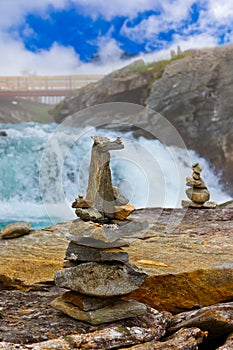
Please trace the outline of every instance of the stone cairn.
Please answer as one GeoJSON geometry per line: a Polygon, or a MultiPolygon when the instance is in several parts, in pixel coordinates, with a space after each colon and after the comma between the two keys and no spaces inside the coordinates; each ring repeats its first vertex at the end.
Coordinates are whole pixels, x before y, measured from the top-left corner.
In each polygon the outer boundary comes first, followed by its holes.
{"type": "Polygon", "coordinates": [[[89,174],[88,186],[86,199],[80,194],[72,205],[76,210],[76,215],[80,218],[73,221],[69,230],[69,236],[71,240],[67,248],[63,270],[58,271],[55,276],[55,285],[69,290],[52,302],[53,307],[74,318],[95,325],[141,315],[146,312],[147,306],[135,300],[123,300],[122,298],[140,287],[147,275],[135,266],[128,262],[128,255],[121,247],[130,243],[122,235],[122,230],[118,230],[119,223],[125,222],[126,218],[135,208],[120,194],[118,189],[112,185],[110,165],[110,151],[125,148],[119,138],[111,142],[106,137],[94,136],[89,174]]]}
{"type": "Polygon", "coordinates": [[[207,187],[202,179],[200,174],[201,174],[202,169],[199,164],[200,163],[196,163],[192,165],[192,171],[193,169],[192,177],[187,177],[186,180],[186,185],[191,188],[189,188],[185,191],[187,195],[190,200],[189,201],[185,200],[182,201],[182,206],[184,207],[201,208],[215,208],[217,204],[214,202],[209,202],[210,194],[207,188],[207,187]]]}

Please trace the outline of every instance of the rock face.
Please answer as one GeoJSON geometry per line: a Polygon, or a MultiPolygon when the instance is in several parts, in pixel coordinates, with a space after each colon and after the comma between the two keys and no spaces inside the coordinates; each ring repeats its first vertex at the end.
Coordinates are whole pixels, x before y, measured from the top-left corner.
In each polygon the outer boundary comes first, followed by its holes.
{"type": "MultiPolygon", "coordinates": [[[[212,163],[218,170],[222,171],[222,177],[229,191],[233,194],[232,174],[233,170],[233,143],[232,114],[233,102],[232,98],[233,76],[233,63],[231,58],[233,54],[233,45],[202,50],[182,58],[169,61],[161,61],[160,71],[156,73],[151,66],[146,67],[142,62],[115,72],[107,76],[99,82],[80,89],[77,95],[66,99],[51,112],[58,123],[66,117],[88,107],[107,102],[130,102],[143,105],[147,103],[150,108],[160,113],[170,121],[180,134],[189,149],[194,149],[212,163]]],[[[146,128],[150,130],[154,126],[155,120],[144,115],[135,115],[132,124],[139,124],[141,128],[146,128]]]]}
{"type": "Polygon", "coordinates": [[[153,83],[148,102],[150,107],[164,116],[174,125],[184,140],[188,148],[194,149],[208,160],[218,169],[223,171],[223,178],[229,190],[233,193],[233,184],[232,180],[233,164],[233,140],[232,115],[233,101],[231,97],[231,93],[233,85],[233,63],[231,59],[233,52],[233,45],[203,50],[193,56],[172,62],[166,67],[162,78],[153,83]]]}
{"type": "Polygon", "coordinates": [[[129,102],[137,104],[144,104],[150,88],[150,83],[155,79],[153,71],[143,69],[145,65],[142,60],[139,60],[134,63],[118,71],[112,73],[95,83],[90,84],[84,88],[80,89],[74,97],[67,98],[50,111],[51,115],[54,117],[56,122],[61,122],[65,117],[74,113],[82,109],[102,103],[111,102],[129,102]]]}

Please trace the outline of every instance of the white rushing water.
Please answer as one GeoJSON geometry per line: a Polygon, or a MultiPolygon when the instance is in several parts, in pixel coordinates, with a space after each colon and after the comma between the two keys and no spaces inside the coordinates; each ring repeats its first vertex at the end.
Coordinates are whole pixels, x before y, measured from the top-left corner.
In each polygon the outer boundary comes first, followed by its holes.
{"type": "Polygon", "coordinates": [[[6,223],[21,220],[29,221],[34,228],[43,227],[50,225],[56,222],[74,218],[74,210],[69,206],[79,193],[86,193],[92,142],[91,135],[104,135],[112,139],[120,135],[125,146],[124,150],[111,152],[111,164],[113,184],[119,186],[121,190],[137,208],[146,207],[179,207],[182,199],[186,199],[185,190],[185,177],[191,175],[191,164],[198,161],[203,169],[202,176],[211,193],[211,199],[219,203],[229,200],[230,196],[224,191],[219,182],[219,178],[207,162],[193,151],[187,151],[173,147],[166,147],[156,140],[149,140],[142,137],[135,139],[131,133],[121,133],[104,130],[67,128],[59,132],[59,137],[52,138],[57,127],[57,124],[47,124],[28,123],[16,125],[0,124],[0,130],[7,133],[7,137],[0,137],[0,226],[4,226],[6,223]],[[52,140],[51,144],[47,144],[48,140],[52,140]]]}

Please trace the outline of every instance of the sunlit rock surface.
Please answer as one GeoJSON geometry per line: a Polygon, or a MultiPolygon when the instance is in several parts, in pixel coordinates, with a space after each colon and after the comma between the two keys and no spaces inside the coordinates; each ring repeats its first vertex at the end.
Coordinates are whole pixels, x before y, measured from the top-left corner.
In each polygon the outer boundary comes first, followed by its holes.
{"type": "MultiPolygon", "coordinates": [[[[217,209],[213,210],[201,209],[163,209],[151,209],[137,210],[130,216],[138,220],[150,222],[148,228],[131,235],[128,239],[130,245],[121,248],[129,253],[129,262],[141,268],[148,276],[141,287],[130,296],[157,309],[178,312],[231,300],[233,295],[233,209],[217,209]],[[136,236],[142,237],[139,240],[136,236]]],[[[61,269],[69,242],[66,236],[70,222],[66,222],[43,230],[33,231],[28,235],[10,240],[0,240],[0,279],[2,288],[17,288],[21,289],[40,288],[49,281],[52,283],[56,272],[61,269]]],[[[87,225],[80,220],[80,225],[87,225]]],[[[80,226],[80,232],[84,227],[80,226]]]]}

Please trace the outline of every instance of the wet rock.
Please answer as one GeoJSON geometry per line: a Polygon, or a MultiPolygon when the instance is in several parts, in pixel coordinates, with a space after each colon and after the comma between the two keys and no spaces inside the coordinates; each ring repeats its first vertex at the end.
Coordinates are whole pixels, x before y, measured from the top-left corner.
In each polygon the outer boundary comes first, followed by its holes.
{"type": "Polygon", "coordinates": [[[194,350],[198,349],[198,345],[200,345],[203,341],[203,339],[207,336],[207,332],[202,332],[200,329],[196,328],[189,328],[187,329],[183,328],[168,338],[164,338],[162,342],[156,341],[134,346],[128,349],[133,350],[146,350],[144,349],[153,350],[194,350]]]}
{"type": "Polygon", "coordinates": [[[4,131],[0,131],[0,136],[4,136],[3,137],[7,136],[7,133],[4,131]]]}
{"type": "Polygon", "coordinates": [[[22,236],[27,234],[30,232],[30,228],[31,226],[29,223],[25,222],[16,222],[8,225],[3,228],[0,233],[0,238],[5,239],[10,239],[22,236]]]}
{"type": "Polygon", "coordinates": [[[73,242],[70,242],[66,252],[66,259],[78,262],[93,262],[114,261],[127,262],[128,260],[128,254],[121,249],[110,249],[98,249],[79,245],[73,242]]]}
{"type": "Polygon", "coordinates": [[[233,302],[230,303],[220,304],[202,308],[199,310],[190,311],[181,313],[174,316],[169,327],[168,332],[173,333],[181,328],[194,327],[198,327],[204,331],[208,331],[208,339],[214,339],[233,331],[233,302]]]}
{"type": "Polygon", "coordinates": [[[55,281],[56,285],[91,296],[105,297],[118,296],[127,294],[138,288],[142,283],[146,277],[145,273],[129,264],[111,263],[112,264],[91,262],[78,265],[77,267],[69,268],[58,271],[55,275],[55,281]]]}
{"type": "Polygon", "coordinates": [[[114,297],[102,298],[94,297],[90,297],[86,295],[71,291],[68,291],[64,293],[63,292],[62,299],[64,302],[67,302],[79,307],[81,310],[85,311],[96,310],[100,308],[102,308],[108,305],[112,304],[117,301],[116,299],[118,298],[114,297]]]}
{"type": "Polygon", "coordinates": [[[111,305],[96,310],[86,311],[81,310],[79,307],[74,305],[70,303],[64,302],[61,297],[59,297],[52,301],[51,305],[55,308],[61,311],[69,316],[78,320],[84,321],[89,323],[93,325],[98,325],[103,323],[112,322],[126,318],[134,317],[142,315],[146,312],[147,309],[145,305],[134,300],[128,301],[118,301],[111,305]]]}

